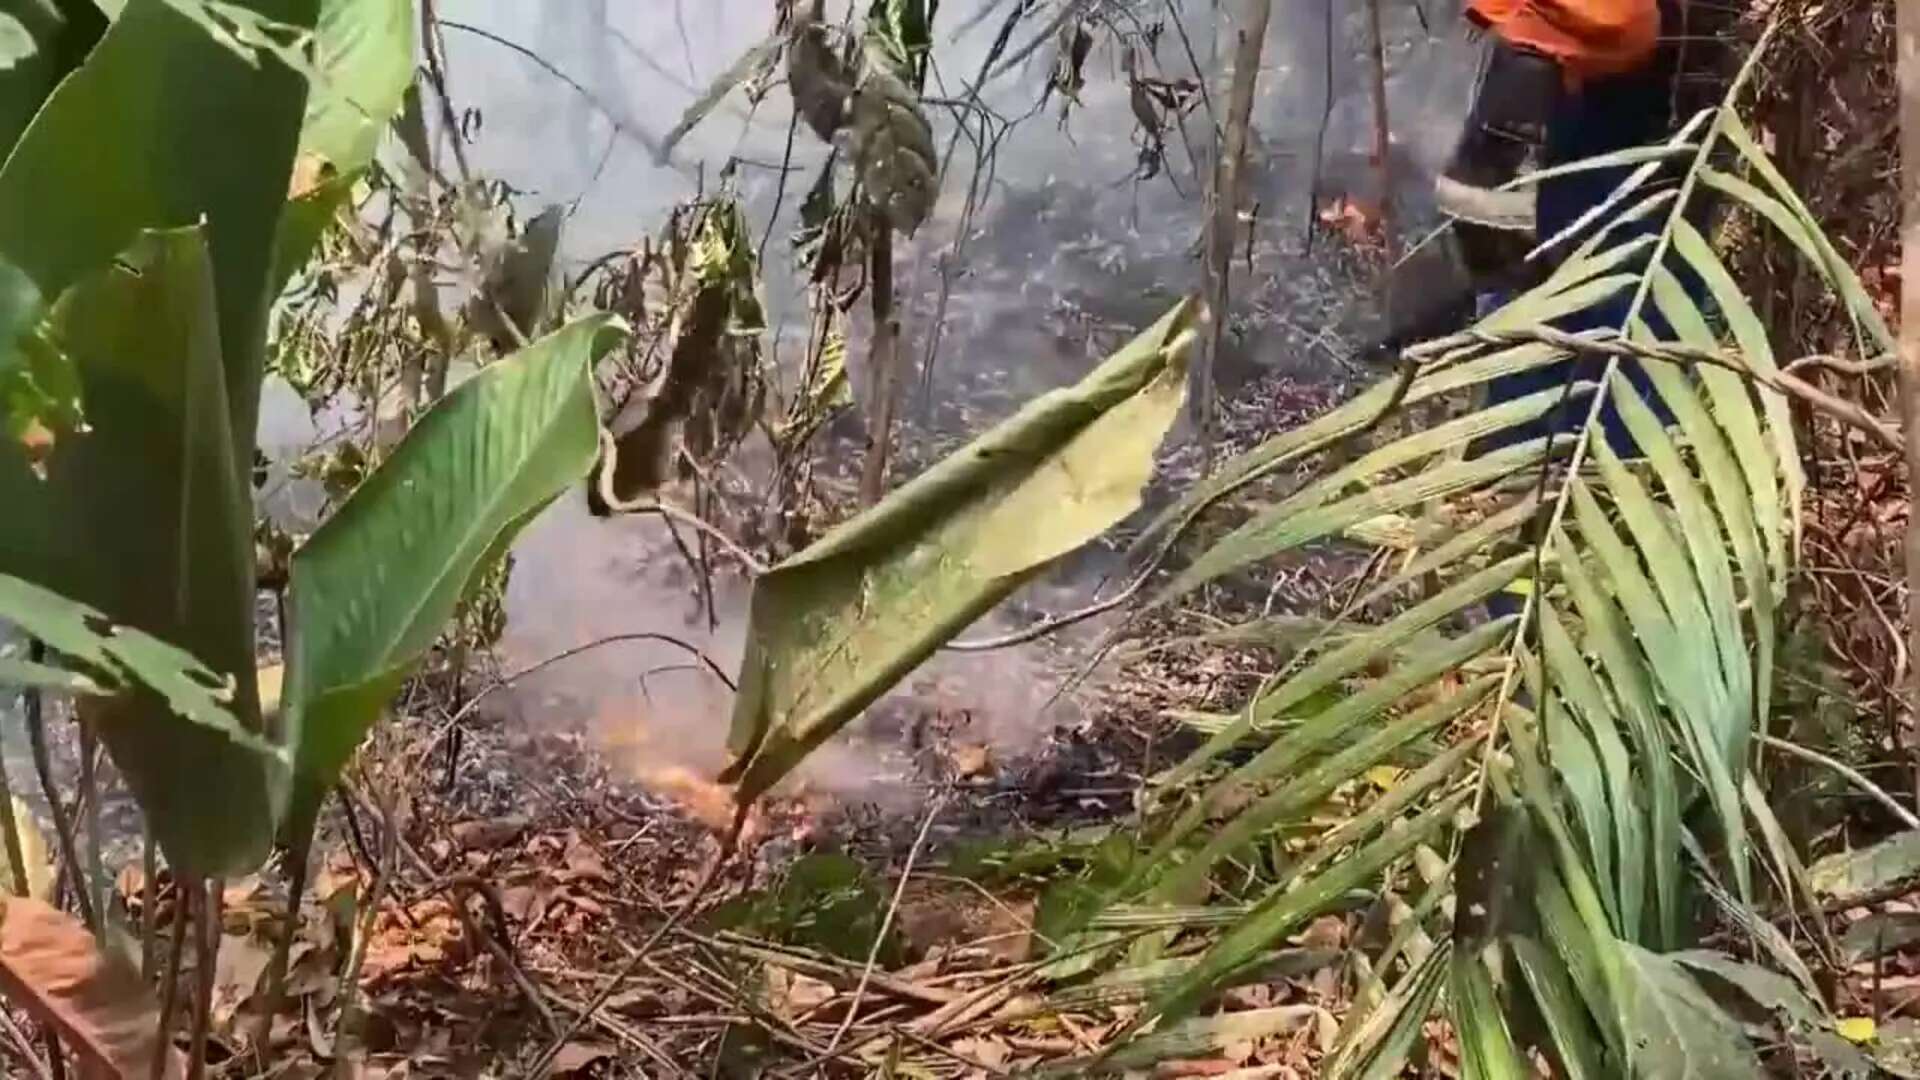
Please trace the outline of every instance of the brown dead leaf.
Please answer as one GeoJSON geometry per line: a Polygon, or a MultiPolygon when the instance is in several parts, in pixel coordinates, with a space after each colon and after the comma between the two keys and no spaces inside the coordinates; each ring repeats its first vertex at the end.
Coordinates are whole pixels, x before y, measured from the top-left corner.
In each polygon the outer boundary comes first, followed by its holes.
{"type": "Polygon", "coordinates": [[[838,994],[833,987],[822,980],[775,966],[769,966],[767,970],[767,990],[770,1007],[777,1013],[790,1021],[795,1021],[832,1000],[838,994]]]}
{"type": "Polygon", "coordinates": [[[118,1080],[145,1080],[157,1053],[167,1053],[166,1076],[184,1077],[184,1058],[158,1039],[158,1011],[144,982],[127,966],[97,949],[93,937],[78,920],[40,901],[10,897],[0,909],[0,992],[43,1024],[55,1029],[89,1069],[118,1080]]]}
{"type": "Polygon", "coordinates": [[[252,935],[229,935],[223,940],[216,962],[211,1014],[217,1031],[228,1031],[235,1015],[253,995],[271,958],[271,948],[252,935]]]}
{"type": "Polygon", "coordinates": [[[599,1061],[612,1058],[615,1054],[614,1048],[603,1043],[573,1042],[564,1046],[555,1056],[551,1064],[551,1075],[558,1077],[579,1074],[589,1066],[599,1061]]]}
{"type": "Polygon", "coordinates": [[[563,859],[567,880],[609,883],[611,879],[602,856],[595,847],[575,838],[566,850],[563,859]]]}
{"type": "Polygon", "coordinates": [[[511,816],[492,819],[462,822],[454,825],[451,830],[454,841],[462,847],[471,850],[489,851],[498,849],[517,839],[527,830],[529,823],[525,817],[511,816]]]}
{"type": "Polygon", "coordinates": [[[961,778],[968,778],[986,775],[990,771],[991,757],[989,748],[986,744],[966,743],[959,743],[951,746],[948,756],[955,776],[961,778]]]}

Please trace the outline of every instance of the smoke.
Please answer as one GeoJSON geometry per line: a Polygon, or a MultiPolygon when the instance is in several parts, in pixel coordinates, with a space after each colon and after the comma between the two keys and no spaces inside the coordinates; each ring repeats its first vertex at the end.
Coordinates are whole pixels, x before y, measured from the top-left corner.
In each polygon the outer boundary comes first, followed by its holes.
{"type": "MultiPolygon", "coordinates": [[[[1059,94],[1038,108],[1058,49],[1044,41],[1017,68],[986,83],[981,104],[1003,119],[1022,118],[988,154],[969,137],[956,139],[953,110],[930,108],[939,148],[955,147],[935,215],[898,253],[906,355],[919,367],[937,314],[943,331],[925,410],[907,409],[917,437],[974,434],[1043,390],[1079,379],[1107,351],[1195,285],[1210,115],[1198,106],[1168,135],[1160,175],[1140,179],[1142,149],[1119,50],[1102,44],[1089,58],[1078,103],[1063,115],[1059,94]],[[960,233],[977,169],[979,201],[943,307],[943,265],[960,233]]],[[[756,224],[773,219],[763,272],[776,354],[797,352],[807,319],[800,281],[785,241],[828,150],[801,124],[796,138],[784,86],[752,106],[734,92],[660,165],[649,149],[711,81],[772,27],[769,0],[526,3],[522,0],[442,0],[442,16],[525,46],[579,85],[571,87],[522,54],[454,26],[445,32],[451,93],[480,120],[470,155],[480,173],[508,181],[528,209],[556,202],[570,207],[561,255],[575,267],[656,231],[674,205],[716,185],[722,163],[735,160],[732,182],[756,224]]],[[[1256,109],[1251,193],[1260,210],[1235,305],[1255,314],[1233,339],[1241,361],[1308,379],[1328,379],[1323,329],[1366,285],[1306,241],[1314,197],[1368,190],[1373,122],[1363,9],[1330,0],[1277,0],[1256,109]]],[[[670,634],[734,672],[743,646],[747,589],[731,576],[715,577],[709,602],[658,519],[593,520],[572,496],[548,510],[516,546],[503,651],[513,669],[614,634],[670,634]]],[[[1052,702],[1061,668],[1035,646],[983,654],[942,654],[804,765],[797,786],[833,797],[900,804],[915,799],[928,725],[1015,757],[1079,713],[1052,702]]],[[[585,726],[637,776],[709,812],[724,811],[724,795],[706,782],[724,763],[731,697],[682,647],[651,639],[606,646],[558,663],[522,686],[513,703],[528,724],[585,726]]],[[[1438,29],[1457,23],[1459,0],[1384,5],[1396,184],[1404,221],[1418,218],[1430,176],[1453,146],[1472,73],[1465,44],[1438,29]]],[[[1232,30],[1216,4],[1187,0],[1179,25],[1157,0],[1132,5],[1137,28],[1155,26],[1154,71],[1207,83],[1209,107],[1222,107],[1232,30]]],[[[940,8],[931,96],[958,99],[977,76],[1012,5],[993,0],[946,0],[940,8]]],[[[1085,600],[1096,570],[1081,560],[1019,599],[1037,609],[1058,610],[1085,600]]],[[[1035,14],[1011,34],[1020,51],[1046,23],[1035,14]]],[[[857,370],[864,353],[856,323],[851,351],[857,370]]],[[[847,15],[848,0],[834,0],[827,18],[847,15]]]]}
{"type": "MultiPolygon", "coordinates": [[[[712,824],[724,824],[731,811],[729,794],[711,782],[724,764],[733,695],[705,664],[709,661],[731,676],[738,668],[745,642],[749,588],[739,577],[716,571],[711,608],[660,517],[593,518],[580,497],[567,497],[545,511],[517,542],[506,597],[509,618],[500,647],[505,668],[518,671],[572,650],[587,648],[516,683],[507,709],[526,725],[583,729],[631,776],[682,802],[712,824]]],[[[977,654],[941,654],[870,711],[866,720],[807,759],[785,791],[905,809],[940,763],[927,760],[936,736],[989,747],[1002,761],[1038,747],[1055,725],[1079,719],[1073,704],[1051,702],[1060,677],[1031,652],[1000,651],[977,654]]]]}

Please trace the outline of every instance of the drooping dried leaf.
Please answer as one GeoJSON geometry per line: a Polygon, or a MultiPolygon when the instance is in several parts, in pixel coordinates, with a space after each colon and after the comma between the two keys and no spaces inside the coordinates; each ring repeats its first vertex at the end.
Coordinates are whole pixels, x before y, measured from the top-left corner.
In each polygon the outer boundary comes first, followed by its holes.
{"type": "Polygon", "coordinates": [[[880,209],[895,229],[910,234],[929,216],[936,193],[937,154],[929,125],[920,108],[918,94],[895,74],[884,58],[871,49],[852,103],[851,145],[856,169],[871,203],[880,209]]]}
{"type": "Polygon", "coordinates": [[[1084,544],[1137,508],[1158,446],[1184,397],[1185,365],[1199,311],[1185,302],[1074,386],[1049,393],[756,581],[730,747],[736,758],[721,779],[740,783],[737,796],[744,804],[763,792],[939,647],[1054,559],[1084,544]]]}
{"type": "Polygon", "coordinates": [[[119,959],[100,952],[91,933],[76,919],[40,901],[16,897],[7,899],[0,911],[0,993],[60,1036],[66,1046],[82,1059],[83,1075],[125,1080],[147,1080],[156,1053],[167,1053],[165,1077],[184,1077],[184,1058],[170,1046],[163,1046],[158,1035],[158,1009],[142,979],[119,959]]]}
{"type": "Polygon", "coordinates": [[[846,64],[830,43],[828,33],[821,20],[820,5],[816,2],[810,9],[797,12],[792,41],[788,49],[788,75],[790,91],[796,108],[808,125],[822,140],[831,141],[845,122],[849,97],[853,93],[854,79],[846,64]]]}

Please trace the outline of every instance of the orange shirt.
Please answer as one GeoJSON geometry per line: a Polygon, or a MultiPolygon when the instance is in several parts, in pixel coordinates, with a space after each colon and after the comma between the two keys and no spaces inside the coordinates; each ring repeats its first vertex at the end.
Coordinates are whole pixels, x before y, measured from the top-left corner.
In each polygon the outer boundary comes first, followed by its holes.
{"type": "Polygon", "coordinates": [[[1566,73],[1570,86],[1592,77],[1627,73],[1648,60],[1655,50],[1660,29],[1659,0],[1470,0],[1467,16],[1513,45],[1529,48],[1555,59],[1566,73]]]}

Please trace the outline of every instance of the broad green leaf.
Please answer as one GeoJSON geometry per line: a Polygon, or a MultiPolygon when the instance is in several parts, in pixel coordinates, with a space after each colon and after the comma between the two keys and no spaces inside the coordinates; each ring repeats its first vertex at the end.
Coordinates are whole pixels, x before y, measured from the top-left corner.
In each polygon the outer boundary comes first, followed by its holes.
{"type": "Polygon", "coordinates": [[[106,29],[107,20],[91,0],[3,0],[0,4],[0,162],[4,158],[57,83],[79,65],[106,29]]]}
{"type": "Polygon", "coordinates": [[[1708,974],[1734,987],[1768,1013],[1781,1016],[1808,1029],[1818,1029],[1831,1026],[1825,1010],[1791,979],[1761,965],[1736,960],[1722,953],[1709,950],[1684,950],[1667,955],[1692,970],[1708,974]]]}
{"type": "Polygon", "coordinates": [[[391,455],[293,556],[289,597],[290,651],[284,700],[297,768],[293,825],[299,830],[406,674],[432,645],[470,584],[499,558],[521,526],[590,468],[599,442],[592,381],[593,363],[624,336],[624,326],[609,315],[578,320],[464,382],[421,418],[391,455]]]}
{"type": "Polygon", "coordinates": [[[1810,881],[1816,891],[1838,903],[1845,903],[1871,894],[1901,881],[1920,875],[1920,831],[1909,831],[1896,834],[1871,846],[1834,853],[1816,860],[1808,869],[1810,881]]]}
{"type": "MultiPolygon", "coordinates": [[[[278,218],[288,192],[306,94],[306,79],[272,54],[241,57],[166,0],[129,0],[84,63],[53,92],[0,170],[0,256],[26,272],[44,296],[58,296],[80,278],[105,266],[148,229],[206,225],[218,319],[215,343],[222,359],[236,483],[248,474],[264,358],[267,285],[278,218]]],[[[245,0],[229,10],[257,15],[297,29],[314,24],[317,0],[245,0]]]]}
{"type": "Polygon", "coordinates": [[[756,581],[730,746],[735,758],[725,774],[743,802],[756,797],[940,646],[1052,560],[1080,546],[1138,507],[1157,447],[1180,406],[1187,352],[1194,338],[1192,305],[1184,303],[1073,387],[1049,393],[756,581]]]}
{"type": "Polygon", "coordinates": [[[400,110],[413,81],[416,34],[414,0],[319,0],[314,63],[316,75],[309,88],[298,147],[300,163],[276,230],[275,259],[267,295],[277,297],[291,277],[308,261],[326,227],[350,198],[352,190],[372,162],[385,129],[400,110]]]}
{"type": "MultiPolygon", "coordinates": [[[[0,535],[0,571],[31,580],[179,646],[206,663],[230,689],[228,708],[244,730],[262,731],[254,679],[252,506],[248,490],[232,466],[239,441],[228,425],[228,392],[216,334],[213,279],[199,228],[147,233],[115,262],[75,284],[53,307],[46,334],[72,361],[83,385],[92,430],[62,440],[39,479],[17,445],[0,441],[0,502],[11,509],[0,535]]],[[[167,713],[136,697],[97,714],[108,746],[139,797],[171,862],[186,872],[217,874],[248,871],[267,853],[274,815],[267,772],[257,753],[237,748],[224,734],[166,723],[167,713]]]]}
{"type": "Polygon", "coordinates": [[[0,657],[0,686],[32,686],[96,696],[138,693],[143,688],[156,695],[156,703],[179,718],[262,755],[274,756],[279,752],[256,735],[241,729],[231,711],[234,686],[183,650],[132,627],[120,625],[101,612],[22,579],[0,573],[0,619],[45,644],[67,667],[0,657]]]}
{"type": "Polygon", "coordinates": [[[1920,941],[1920,912],[1899,911],[1872,913],[1850,924],[1840,938],[1842,949],[1841,962],[1851,966],[1897,950],[1903,950],[1920,941]]]}
{"type": "Polygon", "coordinates": [[[309,89],[298,151],[329,164],[339,176],[358,172],[371,162],[386,127],[399,112],[414,75],[416,28],[414,0],[320,0],[315,36],[315,64],[319,77],[309,89]]]}
{"type": "Polygon", "coordinates": [[[50,691],[78,696],[100,696],[109,692],[97,682],[85,675],[60,668],[18,659],[10,656],[0,655],[0,689],[28,689],[50,691]]]}
{"type": "Polygon", "coordinates": [[[1675,958],[1653,953],[1625,941],[1617,944],[1623,970],[1621,1011],[1626,1032],[1633,1075],[1654,1080],[1750,1080],[1765,1073],[1738,1022],[1710,998],[1675,958]]]}

